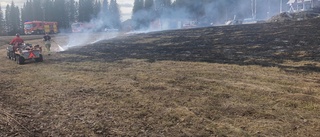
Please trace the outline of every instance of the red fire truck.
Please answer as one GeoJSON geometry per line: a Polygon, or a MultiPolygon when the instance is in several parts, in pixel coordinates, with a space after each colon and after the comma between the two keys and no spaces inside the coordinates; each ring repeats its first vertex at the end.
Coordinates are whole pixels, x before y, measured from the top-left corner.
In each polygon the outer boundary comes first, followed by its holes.
{"type": "Polygon", "coordinates": [[[72,28],[72,32],[75,33],[84,32],[97,31],[94,24],[90,23],[82,22],[74,22],[76,23],[72,23],[71,28],[72,28]]]}
{"type": "Polygon", "coordinates": [[[54,33],[58,33],[58,23],[56,22],[37,21],[28,21],[30,22],[25,22],[24,25],[24,33],[27,34],[42,34],[49,33],[53,34],[54,33]]]}

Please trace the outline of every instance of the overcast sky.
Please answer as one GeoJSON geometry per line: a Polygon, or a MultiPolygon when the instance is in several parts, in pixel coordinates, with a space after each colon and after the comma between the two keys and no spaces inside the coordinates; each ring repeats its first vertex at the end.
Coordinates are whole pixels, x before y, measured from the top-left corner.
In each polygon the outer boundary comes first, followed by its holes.
{"type": "MultiPolygon", "coordinates": [[[[124,21],[130,18],[131,18],[131,14],[134,1],[135,0],[117,0],[118,5],[119,4],[122,15],[122,21],[124,21]]],[[[19,7],[20,8],[22,8],[23,5],[27,0],[0,0],[1,8],[4,12],[6,6],[8,5],[6,4],[11,4],[12,1],[16,4],[15,5],[19,7]]],[[[109,4],[110,2],[110,0],[109,0],[109,4]]],[[[104,0],[100,0],[102,1],[104,0]]]]}

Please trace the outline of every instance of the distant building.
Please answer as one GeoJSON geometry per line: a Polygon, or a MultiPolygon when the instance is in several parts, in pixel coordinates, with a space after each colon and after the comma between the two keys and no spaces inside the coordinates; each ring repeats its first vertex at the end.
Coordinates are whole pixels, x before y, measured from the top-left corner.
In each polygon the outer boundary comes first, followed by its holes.
{"type": "Polygon", "coordinates": [[[320,0],[290,0],[286,3],[290,6],[289,12],[294,12],[303,11],[310,10],[315,7],[319,7],[320,5],[320,0]]]}

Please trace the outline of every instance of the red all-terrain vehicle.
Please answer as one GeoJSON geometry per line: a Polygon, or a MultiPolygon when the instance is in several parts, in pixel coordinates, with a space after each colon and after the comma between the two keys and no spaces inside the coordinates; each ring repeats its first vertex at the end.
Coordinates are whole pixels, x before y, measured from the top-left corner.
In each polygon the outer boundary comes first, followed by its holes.
{"type": "Polygon", "coordinates": [[[33,59],[37,62],[42,62],[43,60],[42,52],[42,48],[38,45],[32,46],[32,44],[22,43],[24,44],[18,45],[9,45],[7,48],[7,58],[8,58],[17,62],[17,64],[25,64],[23,63],[27,60],[31,60],[33,59]]]}

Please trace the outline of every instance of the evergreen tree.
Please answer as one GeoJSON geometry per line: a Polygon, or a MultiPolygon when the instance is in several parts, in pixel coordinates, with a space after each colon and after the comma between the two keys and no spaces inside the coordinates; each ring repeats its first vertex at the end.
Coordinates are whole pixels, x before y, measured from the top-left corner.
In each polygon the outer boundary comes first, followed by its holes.
{"type": "Polygon", "coordinates": [[[76,12],[77,8],[76,10],[76,4],[75,0],[71,0],[67,2],[68,8],[67,7],[68,13],[67,11],[68,15],[68,16],[70,23],[76,22],[76,18],[77,10],[76,12]]]}
{"type": "Polygon", "coordinates": [[[44,17],[43,13],[44,15],[44,13],[42,9],[40,0],[33,0],[32,5],[32,14],[34,18],[33,19],[33,20],[37,20],[40,21],[45,20],[44,17]]]}
{"type": "Polygon", "coordinates": [[[187,5],[187,1],[190,1],[188,0],[175,0],[173,4],[175,8],[176,7],[185,7],[187,5]]]}
{"type": "Polygon", "coordinates": [[[153,0],[145,0],[144,8],[147,10],[151,10],[153,8],[154,4],[153,0]]]}
{"type": "Polygon", "coordinates": [[[102,6],[102,10],[101,10],[103,15],[107,15],[109,11],[109,4],[108,0],[103,0],[102,6]]]}
{"type": "Polygon", "coordinates": [[[5,14],[6,18],[5,16],[6,27],[9,35],[14,35],[16,33],[20,33],[21,29],[20,24],[21,20],[20,22],[20,15],[19,8],[15,6],[14,2],[12,0],[11,6],[9,5],[6,6],[6,12],[5,14]]]}
{"type": "Polygon", "coordinates": [[[109,18],[110,15],[109,10],[109,5],[108,0],[103,0],[101,12],[101,18],[103,22],[103,26],[101,27],[105,28],[109,28],[111,26],[110,23],[111,25],[109,18]]]}
{"type": "Polygon", "coordinates": [[[163,6],[166,7],[170,7],[171,5],[171,0],[162,0],[164,1],[163,4],[164,2],[163,6]]]}
{"type": "Polygon", "coordinates": [[[102,9],[102,14],[106,16],[107,16],[109,11],[109,5],[108,0],[103,0],[102,9]]]}
{"type": "Polygon", "coordinates": [[[137,30],[142,28],[143,27],[142,23],[143,25],[144,19],[143,14],[145,13],[144,8],[144,0],[135,0],[134,3],[133,9],[132,12],[132,19],[133,23],[132,25],[133,29],[136,29],[137,30]]]}
{"type": "Polygon", "coordinates": [[[67,12],[67,6],[65,0],[55,0],[54,3],[53,8],[54,6],[54,11],[55,11],[53,15],[53,17],[54,21],[58,22],[58,26],[60,30],[66,29],[70,28],[69,20],[67,12]]]}
{"type": "MultiPolygon", "coordinates": [[[[16,7],[12,1],[11,6],[7,5],[5,13],[0,13],[0,29],[9,31],[12,34],[20,31],[23,26],[22,24],[26,21],[40,20],[49,21],[57,21],[60,29],[66,29],[70,27],[70,23],[75,21],[84,22],[89,22],[93,17],[101,16],[105,25],[101,27],[121,28],[121,17],[119,7],[116,0],[110,0],[110,5],[108,0],[26,0],[20,13],[18,7],[16,7]]],[[[186,19],[199,20],[203,21],[205,19],[212,21],[213,20],[220,20],[233,19],[235,15],[240,19],[252,17],[251,0],[174,0],[174,3],[170,0],[135,0],[132,12],[133,27],[136,29],[147,28],[151,22],[161,17],[169,17],[166,15],[173,15],[178,13],[173,11],[182,11],[181,13],[189,16],[178,15],[180,16],[173,16],[170,18],[179,19],[186,19]],[[207,14],[209,13],[219,13],[217,14],[207,14]]],[[[280,4],[278,0],[269,0],[267,1],[262,1],[257,3],[257,17],[263,18],[272,16],[280,10],[278,6],[273,6],[269,7],[264,5],[280,4]]]]}
{"type": "Polygon", "coordinates": [[[47,21],[55,21],[56,12],[57,12],[55,7],[54,6],[54,2],[50,0],[45,0],[43,4],[44,20],[47,21]]]}
{"type": "Polygon", "coordinates": [[[29,17],[28,19],[31,20],[29,21],[35,20],[34,14],[33,13],[33,9],[32,11],[33,7],[32,5],[33,5],[31,0],[29,1],[27,1],[27,13],[29,17]]]}
{"type": "Polygon", "coordinates": [[[111,0],[110,3],[109,9],[111,17],[111,24],[112,28],[121,29],[121,22],[120,17],[121,19],[121,14],[119,8],[119,7],[116,0],[111,0]]]}
{"type": "Polygon", "coordinates": [[[22,22],[24,22],[34,20],[34,17],[32,11],[32,5],[31,1],[27,0],[26,4],[25,2],[22,10],[24,12],[21,12],[23,19],[22,17],[22,22]]]}
{"type": "Polygon", "coordinates": [[[96,18],[101,10],[101,2],[97,0],[96,0],[94,4],[93,13],[95,18],[96,18]]]}
{"type": "Polygon", "coordinates": [[[82,22],[89,22],[93,16],[93,1],[91,0],[79,0],[79,21],[82,22]]]}
{"type": "Polygon", "coordinates": [[[196,1],[192,0],[176,0],[173,4],[175,9],[177,10],[181,9],[185,10],[187,17],[184,17],[190,19],[195,19],[200,16],[202,16],[205,12],[204,5],[205,7],[203,0],[196,1]]]}
{"type": "Polygon", "coordinates": [[[149,28],[151,22],[155,20],[156,16],[157,16],[155,11],[154,2],[153,0],[145,0],[144,8],[145,10],[148,14],[147,17],[146,15],[143,21],[143,25],[144,23],[145,27],[148,27],[149,28]]]}
{"type": "Polygon", "coordinates": [[[6,33],[8,33],[12,30],[12,26],[10,18],[9,19],[10,13],[10,6],[11,5],[7,4],[5,12],[5,21],[6,33]]]}
{"type": "Polygon", "coordinates": [[[135,0],[134,3],[133,9],[132,12],[133,13],[132,16],[135,16],[135,12],[136,13],[141,10],[143,9],[144,5],[144,1],[142,0],[135,0]]]}
{"type": "Polygon", "coordinates": [[[169,9],[171,5],[171,0],[155,0],[154,3],[155,10],[158,11],[163,12],[165,9],[169,9]]]}
{"type": "Polygon", "coordinates": [[[14,13],[13,17],[14,23],[14,30],[13,28],[14,32],[15,33],[23,33],[22,27],[20,26],[22,26],[21,21],[20,11],[18,6],[15,6],[13,9],[13,13],[14,13]]]}
{"type": "Polygon", "coordinates": [[[79,4],[78,11],[79,15],[78,18],[79,22],[81,22],[85,20],[85,14],[84,16],[85,12],[84,7],[85,5],[84,0],[79,0],[79,4]]]}
{"type": "Polygon", "coordinates": [[[157,18],[165,18],[163,17],[169,18],[166,16],[170,15],[171,11],[170,8],[171,10],[171,0],[155,0],[154,6],[155,8],[155,14],[157,18]]]}
{"type": "Polygon", "coordinates": [[[5,33],[5,24],[4,19],[3,16],[4,18],[3,13],[1,8],[1,4],[0,7],[0,35],[4,35],[5,33]]]}
{"type": "Polygon", "coordinates": [[[91,0],[86,0],[86,4],[85,9],[87,12],[87,19],[86,20],[90,21],[94,16],[94,3],[93,2],[95,1],[91,0]]]}

